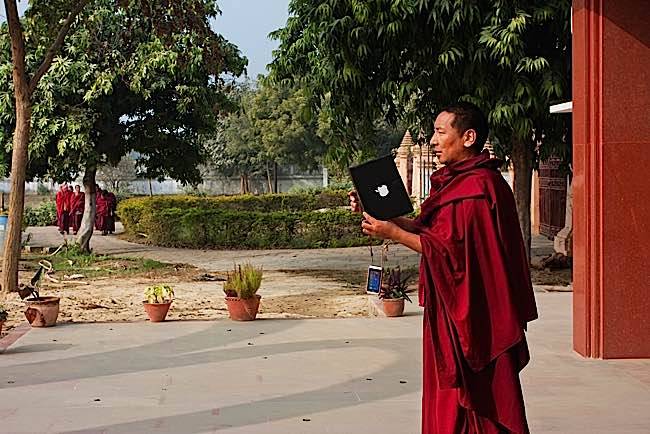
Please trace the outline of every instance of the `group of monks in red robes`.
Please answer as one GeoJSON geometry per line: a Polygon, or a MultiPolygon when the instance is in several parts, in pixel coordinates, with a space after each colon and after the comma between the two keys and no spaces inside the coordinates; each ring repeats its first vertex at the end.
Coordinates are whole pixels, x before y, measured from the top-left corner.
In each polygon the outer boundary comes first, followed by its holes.
{"type": "Polygon", "coordinates": [[[115,232],[115,215],[117,202],[116,197],[113,193],[106,190],[103,190],[96,184],[96,206],[95,229],[102,232],[103,235],[111,234],[115,232]]]}
{"type": "Polygon", "coordinates": [[[69,234],[72,226],[73,233],[76,235],[80,227],[85,205],[85,194],[80,191],[80,185],[73,187],[63,183],[56,195],[57,225],[61,234],[69,234]]]}
{"type": "MultiPolygon", "coordinates": [[[[422,434],[529,434],[519,373],[530,360],[525,333],[527,323],[538,318],[527,257],[512,191],[499,171],[500,161],[491,158],[488,152],[482,150],[488,134],[487,122],[480,109],[471,103],[461,102],[446,107],[436,119],[431,144],[440,162],[446,166],[431,175],[431,195],[422,203],[419,216],[415,219],[400,217],[387,221],[378,220],[364,212],[363,232],[380,238],[394,240],[422,254],[419,275],[419,300],[424,309],[423,332],[423,369],[422,434]]],[[[349,199],[353,211],[363,211],[354,191],[349,199]]]]}
{"type": "MultiPolygon", "coordinates": [[[[57,225],[61,234],[70,234],[70,227],[72,227],[73,234],[77,234],[81,224],[85,206],[85,195],[77,184],[74,188],[65,183],[60,186],[60,189],[56,195],[57,225]]],[[[103,235],[111,234],[115,232],[115,214],[117,202],[116,197],[113,193],[96,186],[96,206],[95,229],[101,231],[103,235]]]]}

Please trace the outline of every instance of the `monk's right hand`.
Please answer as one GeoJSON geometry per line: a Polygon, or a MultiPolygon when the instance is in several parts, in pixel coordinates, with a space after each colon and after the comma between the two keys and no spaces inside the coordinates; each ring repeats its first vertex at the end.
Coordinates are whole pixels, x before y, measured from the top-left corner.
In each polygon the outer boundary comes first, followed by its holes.
{"type": "Polygon", "coordinates": [[[359,213],[363,212],[363,208],[360,202],[357,192],[353,190],[353,191],[348,192],[348,196],[350,205],[350,209],[352,212],[359,213]]]}

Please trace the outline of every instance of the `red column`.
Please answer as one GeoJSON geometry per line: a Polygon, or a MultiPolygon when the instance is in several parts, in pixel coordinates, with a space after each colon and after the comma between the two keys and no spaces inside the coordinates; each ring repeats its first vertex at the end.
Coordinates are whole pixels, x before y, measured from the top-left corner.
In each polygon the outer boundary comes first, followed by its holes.
{"type": "Polygon", "coordinates": [[[574,234],[574,349],[584,356],[600,358],[650,358],[650,29],[647,0],[623,0],[617,1],[593,0],[573,1],[573,50],[574,234]]]}

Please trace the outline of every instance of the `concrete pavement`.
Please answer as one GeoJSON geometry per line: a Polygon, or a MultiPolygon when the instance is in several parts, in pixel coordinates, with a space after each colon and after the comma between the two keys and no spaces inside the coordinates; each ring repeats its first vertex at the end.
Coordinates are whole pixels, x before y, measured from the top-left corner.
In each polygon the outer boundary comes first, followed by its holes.
{"type": "MultiPolygon", "coordinates": [[[[182,321],[161,323],[67,324],[48,329],[18,329],[1,341],[0,348],[7,347],[0,356],[0,432],[5,433],[290,433],[348,433],[417,434],[420,426],[421,316],[416,308],[403,318],[366,318],[323,320],[259,320],[251,323],[182,321]]],[[[541,319],[532,323],[528,334],[533,359],[522,375],[531,433],[647,434],[650,420],[650,360],[586,361],[571,351],[571,293],[537,293],[541,319]]]]}

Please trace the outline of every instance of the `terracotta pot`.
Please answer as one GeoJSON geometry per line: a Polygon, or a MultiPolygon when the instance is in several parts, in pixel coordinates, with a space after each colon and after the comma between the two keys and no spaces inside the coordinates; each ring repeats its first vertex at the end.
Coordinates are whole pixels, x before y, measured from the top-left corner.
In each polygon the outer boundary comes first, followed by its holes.
{"type": "Polygon", "coordinates": [[[404,309],[404,299],[382,299],[383,310],[386,317],[398,317],[403,315],[404,309]]]}
{"type": "Polygon", "coordinates": [[[167,314],[171,304],[172,300],[165,303],[149,303],[143,300],[143,305],[145,310],[148,315],[151,322],[161,322],[165,320],[167,314]]]}
{"type": "Polygon", "coordinates": [[[245,299],[237,297],[225,297],[225,299],[229,313],[230,319],[238,321],[250,321],[255,319],[258,312],[261,296],[256,294],[253,298],[245,299]]]}
{"type": "Polygon", "coordinates": [[[60,297],[39,297],[38,299],[30,298],[24,300],[26,307],[25,316],[32,327],[48,327],[56,325],[56,321],[58,316],[60,297]]]}

